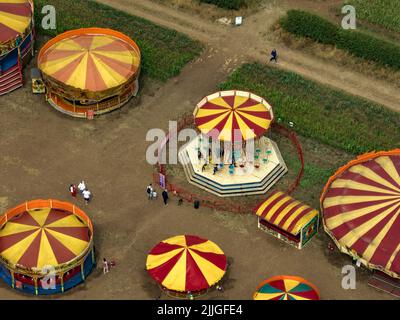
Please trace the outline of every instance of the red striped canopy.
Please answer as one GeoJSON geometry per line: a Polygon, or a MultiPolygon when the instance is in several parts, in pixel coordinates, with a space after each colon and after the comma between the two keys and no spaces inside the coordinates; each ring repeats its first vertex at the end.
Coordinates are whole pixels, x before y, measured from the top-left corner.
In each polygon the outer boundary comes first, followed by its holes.
{"type": "Polygon", "coordinates": [[[295,236],[314,218],[320,214],[316,210],[296,200],[282,192],[278,191],[274,191],[269,198],[257,206],[254,211],[259,217],[263,219],[285,231],[286,231],[295,236]]]}
{"type": "Polygon", "coordinates": [[[32,15],[33,9],[29,0],[0,0],[0,43],[5,43],[12,40],[16,38],[27,30],[31,23],[32,19],[32,15]]]}
{"type": "Polygon", "coordinates": [[[383,271],[392,276],[400,278],[400,149],[386,152],[369,153],[359,157],[338,170],[329,180],[321,197],[321,201],[325,230],[334,240],[340,250],[360,260],[365,266],[383,271]]]}
{"type": "Polygon", "coordinates": [[[205,97],[197,106],[194,112],[195,124],[203,134],[207,135],[219,140],[232,142],[242,140],[247,140],[259,137],[265,133],[270,126],[274,116],[273,115],[272,107],[262,98],[248,92],[238,91],[224,91],[205,97]]]}
{"type": "Polygon", "coordinates": [[[196,236],[186,235],[171,238],[161,242],[152,249],[148,256],[146,265],[148,273],[158,283],[168,290],[180,292],[197,292],[205,290],[211,287],[220,281],[226,272],[227,260],[222,250],[214,243],[210,241],[196,236]]]}
{"type": "Polygon", "coordinates": [[[55,267],[72,261],[86,252],[89,247],[91,240],[91,232],[87,224],[72,212],[68,210],[52,208],[41,207],[36,209],[28,209],[9,219],[2,227],[0,231],[0,257],[6,261],[10,265],[18,265],[27,269],[41,269],[46,266],[50,265],[55,267]]]}

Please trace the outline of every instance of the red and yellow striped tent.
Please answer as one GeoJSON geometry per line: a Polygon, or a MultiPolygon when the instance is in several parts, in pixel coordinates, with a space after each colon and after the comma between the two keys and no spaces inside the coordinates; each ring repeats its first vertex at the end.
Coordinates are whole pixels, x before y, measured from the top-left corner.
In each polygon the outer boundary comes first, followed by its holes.
{"type": "Polygon", "coordinates": [[[91,271],[95,264],[93,249],[93,228],[92,223],[88,216],[76,206],[69,203],[56,200],[33,200],[20,205],[10,210],[0,217],[0,262],[5,268],[0,268],[0,277],[13,287],[17,288],[17,281],[24,284],[20,286],[21,290],[36,294],[49,294],[62,292],[82,282],[91,271]],[[44,269],[50,266],[53,268],[57,275],[57,285],[55,289],[45,291],[40,285],[40,281],[46,273],[44,269]]]}
{"type": "Polygon", "coordinates": [[[30,0],[0,0],[0,43],[6,43],[15,39],[20,35],[24,34],[31,26],[33,11],[32,5],[30,0]]]}
{"type": "Polygon", "coordinates": [[[318,289],[312,284],[306,280],[300,277],[290,276],[278,276],[266,280],[261,283],[258,287],[256,291],[253,296],[254,300],[320,300],[318,289]]]}
{"type": "Polygon", "coordinates": [[[350,162],[338,170],[329,180],[325,187],[321,197],[321,205],[325,230],[329,234],[341,251],[350,255],[371,269],[377,269],[384,272],[393,277],[400,278],[400,149],[385,151],[365,154],[350,162]]]}
{"type": "Polygon", "coordinates": [[[132,39],[121,33],[113,30],[100,28],[86,28],[66,32],[57,36],[46,43],[39,53],[38,60],[38,65],[43,75],[48,91],[48,99],[51,104],[62,112],[75,116],[85,116],[87,111],[91,110],[97,114],[109,111],[119,107],[138,91],[138,79],[140,71],[141,57],[140,49],[132,39]]]}
{"type": "Polygon", "coordinates": [[[316,234],[318,229],[319,213],[318,211],[280,191],[276,191],[271,194],[269,198],[258,205],[254,210],[255,214],[259,217],[259,227],[264,230],[282,239],[286,240],[300,249],[316,234]]]}
{"type": "Polygon", "coordinates": [[[148,256],[146,265],[148,273],[156,282],[169,291],[186,293],[190,292],[195,294],[206,290],[218,283],[223,277],[226,271],[227,265],[227,260],[222,250],[213,242],[196,236],[186,235],[182,235],[167,239],[161,242],[152,249],[148,256]]]}
{"type": "Polygon", "coordinates": [[[242,139],[247,140],[259,137],[265,133],[269,128],[274,118],[272,107],[262,98],[249,92],[237,91],[223,91],[205,97],[197,106],[194,112],[195,124],[203,134],[210,136],[221,141],[225,141],[234,142],[242,139]]]}

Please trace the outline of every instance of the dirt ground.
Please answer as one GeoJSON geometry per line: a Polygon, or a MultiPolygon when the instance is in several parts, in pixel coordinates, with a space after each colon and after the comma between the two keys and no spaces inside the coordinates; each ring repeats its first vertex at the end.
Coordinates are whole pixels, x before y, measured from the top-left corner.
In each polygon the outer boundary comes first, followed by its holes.
{"type": "MultiPolygon", "coordinates": [[[[147,130],[154,128],[167,128],[168,120],[175,119],[182,113],[193,110],[196,103],[206,95],[216,90],[216,85],[225,79],[233,67],[249,58],[248,54],[239,48],[249,46],[254,37],[245,38],[246,29],[227,32],[226,27],[215,26],[215,32],[206,32],[214,26],[204,22],[205,30],[196,29],[199,36],[206,40],[207,48],[201,57],[187,66],[179,76],[163,85],[150,84],[147,80],[139,98],[131,100],[123,109],[90,121],[73,119],[54,110],[45,101],[43,96],[32,96],[28,85],[0,99],[0,126],[1,130],[0,149],[0,212],[27,200],[53,198],[70,201],[68,185],[84,178],[94,195],[93,201],[87,208],[81,199],[75,201],[92,218],[95,228],[95,242],[98,260],[104,257],[117,260],[117,267],[104,277],[99,268],[87,279],[86,283],[62,295],[51,297],[57,299],[155,299],[161,293],[145,271],[146,254],[159,241],[178,234],[193,234],[208,238],[218,244],[228,256],[229,266],[223,293],[211,292],[204,299],[250,299],[257,284],[265,278],[281,274],[290,274],[304,277],[319,287],[322,299],[392,299],[389,295],[377,291],[367,286],[367,273],[361,270],[357,274],[357,290],[343,290],[341,286],[341,268],[350,262],[350,258],[338,253],[329,253],[326,247],[327,239],[323,231],[302,252],[290,247],[258,230],[255,217],[216,212],[203,208],[195,210],[189,205],[178,206],[174,200],[165,208],[159,200],[149,202],[145,191],[146,185],[150,182],[153,168],[145,162],[145,152],[149,143],[145,141],[147,130]],[[225,46],[233,37],[238,37],[234,46],[225,46]]],[[[0,299],[49,299],[28,296],[15,292],[0,281],[0,299]]],[[[134,12],[133,1],[111,1],[117,7],[129,6],[134,12]]],[[[354,86],[351,90],[374,95],[375,91],[364,91],[362,87],[354,86]]],[[[382,98],[389,104],[397,99],[389,93],[382,98]]],[[[266,47],[262,44],[251,50],[257,55],[266,47]]],[[[149,5],[149,1],[134,0],[135,4],[149,5]]],[[[154,20],[163,19],[162,15],[153,15],[154,20]]],[[[170,13],[180,16],[179,12],[170,13]]]]}

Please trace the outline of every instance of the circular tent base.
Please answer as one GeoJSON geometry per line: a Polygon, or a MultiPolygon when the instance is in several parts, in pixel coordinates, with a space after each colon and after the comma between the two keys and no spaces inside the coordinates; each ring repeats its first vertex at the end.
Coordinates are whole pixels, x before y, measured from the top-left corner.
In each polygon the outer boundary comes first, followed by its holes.
{"type": "Polygon", "coordinates": [[[55,200],[35,200],[20,205],[10,210],[0,217],[0,278],[11,287],[22,292],[37,295],[48,295],[62,293],[82,283],[96,266],[93,243],[93,228],[91,220],[82,210],[72,204],[55,200]],[[46,274],[53,271],[54,277],[46,274]]]}

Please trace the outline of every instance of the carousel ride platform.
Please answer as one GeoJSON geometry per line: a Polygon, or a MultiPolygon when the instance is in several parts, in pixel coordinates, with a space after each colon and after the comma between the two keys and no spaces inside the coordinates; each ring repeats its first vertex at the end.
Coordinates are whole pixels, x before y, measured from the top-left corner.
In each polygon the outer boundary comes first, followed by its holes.
{"type": "Polygon", "coordinates": [[[239,196],[264,194],[286,174],[288,169],[275,142],[265,137],[261,138],[252,159],[248,159],[235,155],[236,166],[231,165],[231,154],[224,152],[224,158],[218,166],[218,171],[214,173],[215,164],[204,159],[199,160],[198,156],[200,136],[195,139],[184,149],[179,154],[180,163],[182,164],[187,178],[190,183],[204,190],[221,197],[239,196]]]}

